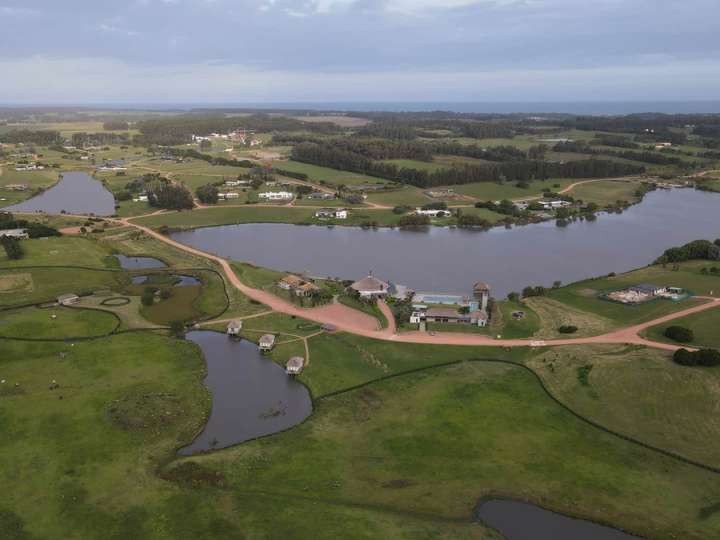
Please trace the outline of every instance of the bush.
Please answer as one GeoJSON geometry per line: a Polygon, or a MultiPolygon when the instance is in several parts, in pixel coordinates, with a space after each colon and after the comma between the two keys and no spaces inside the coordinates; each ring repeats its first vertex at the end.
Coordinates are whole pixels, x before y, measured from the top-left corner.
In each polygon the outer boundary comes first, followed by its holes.
{"type": "Polygon", "coordinates": [[[578,331],[578,327],[573,325],[563,325],[558,328],[558,332],[564,334],[572,334],[577,332],[578,331]]]}
{"type": "Polygon", "coordinates": [[[679,326],[670,326],[665,330],[664,335],[668,338],[680,343],[688,343],[694,341],[694,336],[693,331],[687,328],[679,326]]]}
{"type": "Polygon", "coordinates": [[[689,351],[685,349],[678,349],[673,356],[673,361],[679,365],[688,366],[696,366],[711,367],[720,365],[720,351],[712,349],[703,349],[696,351],[689,351]]]}
{"type": "Polygon", "coordinates": [[[151,292],[147,292],[147,291],[143,293],[141,297],[141,301],[142,305],[146,306],[150,306],[154,304],[154,294],[151,292]]]}

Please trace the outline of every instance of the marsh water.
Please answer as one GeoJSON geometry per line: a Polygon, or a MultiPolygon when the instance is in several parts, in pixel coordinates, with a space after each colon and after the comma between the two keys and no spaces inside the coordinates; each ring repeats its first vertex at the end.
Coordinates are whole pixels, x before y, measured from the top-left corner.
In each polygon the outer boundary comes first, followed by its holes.
{"type": "Polygon", "coordinates": [[[158,259],[150,257],[146,257],[128,256],[120,254],[116,254],[115,256],[123,269],[128,270],[150,269],[157,268],[165,268],[167,265],[162,261],[158,259]]]}
{"type": "Polygon", "coordinates": [[[64,212],[70,214],[94,214],[100,216],[108,216],[115,213],[115,200],[111,192],[106,189],[102,183],[86,173],[80,172],[64,172],[58,183],[38,195],[20,203],[7,207],[5,210],[19,212],[42,212],[58,214],[64,212]]]}
{"type": "Polygon", "coordinates": [[[371,271],[380,278],[407,286],[417,291],[433,291],[469,293],[475,281],[489,282],[493,296],[498,298],[529,285],[550,286],[556,279],[566,283],[632,269],[649,264],[667,248],[699,238],[720,238],[720,195],[687,189],[650,192],[643,201],[620,214],[600,214],[595,221],[577,221],[564,228],[549,222],[505,229],[497,227],[487,231],[434,227],[415,231],[384,228],[373,230],[351,227],[302,226],[285,224],[246,224],[203,228],[172,234],[173,239],[225,257],[283,271],[306,272],[312,276],[357,279],[371,271]]]}
{"type": "Polygon", "coordinates": [[[287,375],[283,368],[261,353],[256,345],[246,340],[238,340],[217,332],[203,331],[191,331],[185,337],[199,346],[206,360],[207,372],[205,383],[212,396],[212,409],[208,421],[201,434],[190,444],[179,451],[180,456],[222,448],[262,436],[278,432],[296,425],[309,416],[312,411],[311,397],[306,387],[287,375]]]}
{"type": "Polygon", "coordinates": [[[622,531],[588,521],[573,518],[549,511],[528,503],[518,501],[494,499],[481,503],[476,512],[476,518],[485,524],[499,531],[508,540],[638,540],[639,538],[622,531]]]}

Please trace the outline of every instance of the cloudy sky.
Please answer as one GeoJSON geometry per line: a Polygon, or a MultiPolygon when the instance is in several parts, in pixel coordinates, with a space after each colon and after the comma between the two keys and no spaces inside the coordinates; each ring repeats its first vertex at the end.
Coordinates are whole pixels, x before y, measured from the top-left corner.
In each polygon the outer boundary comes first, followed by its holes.
{"type": "Polygon", "coordinates": [[[0,0],[0,103],[217,103],[313,101],[542,101],[709,100],[720,97],[719,0],[119,0],[0,0]]]}

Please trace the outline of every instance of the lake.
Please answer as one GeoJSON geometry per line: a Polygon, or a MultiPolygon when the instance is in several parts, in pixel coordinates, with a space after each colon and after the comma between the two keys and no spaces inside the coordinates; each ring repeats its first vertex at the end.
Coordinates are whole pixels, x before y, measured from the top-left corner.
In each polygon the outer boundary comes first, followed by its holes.
{"type": "Polygon", "coordinates": [[[217,332],[205,331],[193,331],[185,335],[187,339],[197,344],[201,349],[207,365],[207,376],[204,382],[212,396],[212,409],[208,421],[201,434],[189,445],[179,450],[179,455],[187,455],[231,446],[251,439],[285,430],[300,423],[312,413],[312,402],[309,392],[305,386],[286,374],[283,368],[261,353],[256,345],[246,340],[238,340],[217,332]]]}
{"type": "Polygon", "coordinates": [[[65,172],[57,184],[38,195],[20,203],[5,208],[5,210],[17,212],[43,212],[57,214],[64,212],[70,214],[94,214],[100,216],[108,216],[115,213],[115,201],[113,195],[104,187],[102,183],[85,173],[81,172],[65,172]]]}
{"type": "Polygon", "coordinates": [[[123,269],[130,270],[164,268],[168,266],[162,261],[152,257],[132,256],[128,256],[120,254],[116,254],[115,257],[118,261],[123,269]]]}
{"type": "Polygon", "coordinates": [[[639,538],[622,531],[588,521],[573,518],[549,511],[528,503],[518,501],[494,499],[481,503],[476,512],[476,518],[485,524],[499,531],[508,540],[638,540],[639,538]]]}
{"type": "Polygon", "coordinates": [[[567,283],[614,272],[619,273],[649,264],[667,248],[699,238],[720,238],[720,195],[687,189],[651,191],[643,201],[620,214],[600,214],[595,222],[579,221],[562,228],[548,222],[506,229],[498,227],[485,231],[432,227],[418,231],[387,229],[368,230],[356,227],[303,226],[284,224],[250,224],[210,227],[174,233],[172,239],[221,256],[279,270],[307,273],[312,276],[357,279],[371,271],[379,278],[408,286],[415,290],[469,294],[475,281],[485,281],[490,285],[493,296],[501,298],[528,285],[551,286],[555,279],[567,283]]]}

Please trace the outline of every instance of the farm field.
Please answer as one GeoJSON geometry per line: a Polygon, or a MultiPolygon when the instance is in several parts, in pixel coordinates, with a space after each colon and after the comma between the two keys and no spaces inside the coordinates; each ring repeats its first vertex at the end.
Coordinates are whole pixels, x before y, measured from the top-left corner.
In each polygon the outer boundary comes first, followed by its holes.
{"type": "Polygon", "coordinates": [[[669,324],[665,324],[648,329],[645,333],[645,336],[653,340],[676,344],[678,343],[665,337],[664,332],[670,326],[681,326],[692,330],[694,334],[694,340],[687,344],[688,347],[712,348],[720,349],[720,310],[711,310],[707,312],[692,315],[673,321],[669,324]]]}
{"type": "Polygon", "coordinates": [[[338,185],[343,184],[347,185],[360,184],[377,184],[388,183],[385,180],[378,178],[351,172],[337,170],[329,168],[298,162],[290,160],[291,161],[277,161],[273,162],[273,166],[283,170],[299,173],[306,174],[309,180],[316,182],[326,182],[330,184],[338,185]]]}
{"type": "Polygon", "coordinates": [[[551,180],[531,182],[529,188],[519,188],[514,184],[507,183],[503,184],[492,182],[475,183],[455,186],[445,186],[453,189],[458,193],[470,196],[482,201],[507,199],[514,200],[520,200],[527,198],[539,197],[545,189],[556,192],[575,182],[570,180],[559,180],[553,179],[551,180]]]}
{"type": "Polygon", "coordinates": [[[31,307],[9,311],[0,311],[0,337],[11,337],[37,339],[65,339],[71,337],[89,337],[102,336],[110,333],[119,325],[119,321],[111,314],[103,311],[84,309],[59,307],[46,309],[31,307]]]}

